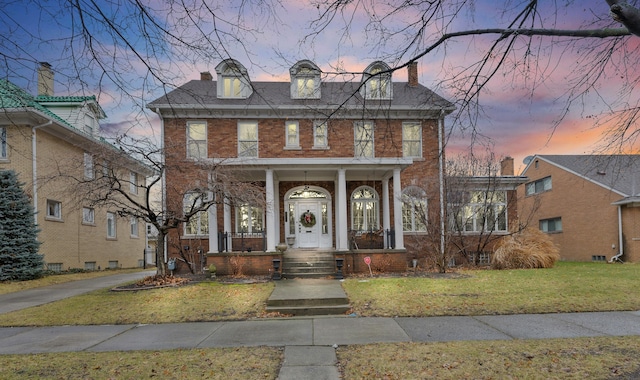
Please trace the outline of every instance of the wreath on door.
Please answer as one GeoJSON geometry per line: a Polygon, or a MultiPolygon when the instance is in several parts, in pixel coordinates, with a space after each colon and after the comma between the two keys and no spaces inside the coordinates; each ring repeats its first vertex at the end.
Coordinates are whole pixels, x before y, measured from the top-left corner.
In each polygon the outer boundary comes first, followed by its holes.
{"type": "Polygon", "coordinates": [[[305,227],[310,228],[308,227],[313,227],[316,223],[316,218],[314,214],[308,210],[300,216],[300,223],[305,227]]]}

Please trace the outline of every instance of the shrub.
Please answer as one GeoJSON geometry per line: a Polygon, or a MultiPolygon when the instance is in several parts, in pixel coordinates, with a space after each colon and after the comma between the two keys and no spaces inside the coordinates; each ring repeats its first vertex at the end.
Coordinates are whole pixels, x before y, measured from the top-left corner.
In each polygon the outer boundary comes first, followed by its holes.
{"type": "Polygon", "coordinates": [[[499,246],[494,253],[491,266],[495,269],[519,269],[542,268],[551,268],[560,257],[558,248],[553,243],[547,235],[537,229],[532,228],[528,228],[504,238],[499,246]]]}

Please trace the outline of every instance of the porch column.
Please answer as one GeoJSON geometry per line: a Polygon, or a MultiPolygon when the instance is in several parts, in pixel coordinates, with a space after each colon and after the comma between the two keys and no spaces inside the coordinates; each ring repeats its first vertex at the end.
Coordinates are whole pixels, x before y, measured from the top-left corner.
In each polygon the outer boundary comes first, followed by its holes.
{"type": "Polygon", "coordinates": [[[383,221],[382,219],[383,224],[382,226],[385,231],[391,229],[390,218],[390,214],[389,191],[389,178],[382,178],[382,199],[383,221]]]}
{"type": "Polygon", "coordinates": [[[227,247],[229,252],[233,251],[232,250],[232,240],[231,235],[230,235],[232,231],[231,226],[231,208],[227,201],[225,201],[224,206],[224,232],[230,233],[229,234],[227,240],[227,247]]]}
{"type": "MultiPolygon", "coordinates": [[[[214,204],[209,208],[208,213],[209,242],[209,246],[208,253],[219,253],[218,246],[217,236],[218,232],[217,207],[217,204],[214,204]]],[[[214,196],[211,192],[209,196],[214,196]]]]}
{"type": "Polygon", "coordinates": [[[274,190],[273,169],[266,169],[266,183],[265,187],[266,199],[266,238],[267,244],[266,251],[270,252],[275,250],[277,243],[275,240],[275,229],[274,202],[274,190]]]}
{"type": "Polygon", "coordinates": [[[394,214],[395,243],[395,249],[404,249],[403,233],[402,216],[402,195],[401,180],[400,176],[401,168],[395,168],[393,172],[393,192],[394,214]]]}
{"type": "Polygon", "coordinates": [[[346,170],[341,168],[342,169],[338,169],[338,192],[337,190],[338,199],[336,204],[337,208],[336,245],[337,245],[336,249],[339,251],[348,251],[348,234],[347,211],[346,177],[346,170]]]}

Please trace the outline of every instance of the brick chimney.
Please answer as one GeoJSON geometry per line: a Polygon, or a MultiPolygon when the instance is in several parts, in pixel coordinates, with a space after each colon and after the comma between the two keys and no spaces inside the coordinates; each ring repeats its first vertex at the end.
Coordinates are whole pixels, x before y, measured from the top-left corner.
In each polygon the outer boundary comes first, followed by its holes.
{"type": "Polygon", "coordinates": [[[408,85],[412,87],[417,87],[418,85],[418,71],[417,62],[413,61],[412,60],[407,67],[408,71],[408,85]]]}
{"type": "Polygon", "coordinates": [[[54,91],[53,87],[54,83],[54,74],[50,64],[46,62],[40,62],[40,66],[38,69],[38,95],[49,96],[54,96],[54,91]]]}
{"type": "Polygon", "coordinates": [[[212,81],[213,78],[210,72],[206,71],[207,72],[201,72],[200,76],[200,80],[205,81],[212,81]]]}
{"type": "Polygon", "coordinates": [[[501,175],[504,176],[513,176],[514,174],[514,160],[512,157],[506,156],[501,162],[501,175]]]}

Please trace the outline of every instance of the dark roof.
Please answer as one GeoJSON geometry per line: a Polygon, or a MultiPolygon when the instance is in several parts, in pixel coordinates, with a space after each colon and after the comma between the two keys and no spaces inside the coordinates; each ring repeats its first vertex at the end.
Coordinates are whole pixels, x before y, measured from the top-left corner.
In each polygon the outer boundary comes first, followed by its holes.
{"type": "MultiPolygon", "coordinates": [[[[539,155],[534,157],[533,162],[539,158],[560,167],[606,188],[619,192],[622,196],[629,197],[640,195],[640,155],[539,155]]],[[[530,166],[531,162],[525,170],[530,166]]]]}
{"type": "Polygon", "coordinates": [[[147,107],[152,109],[158,107],[171,107],[184,108],[190,106],[198,108],[217,108],[227,106],[238,106],[273,107],[304,106],[308,107],[329,108],[340,106],[348,108],[361,107],[367,103],[377,106],[381,104],[400,109],[444,109],[450,113],[455,108],[453,104],[422,85],[413,87],[405,83],[393,82],[393,100],[364,100],[359,93],[360,82],[321,82],[321,99],[292,99],[290,95],[290,82],[252,82],[253,93],[248,99],[225,99],[217,97],[217,81],[192,80],[163,96],[149,103],[147,107]]]}

